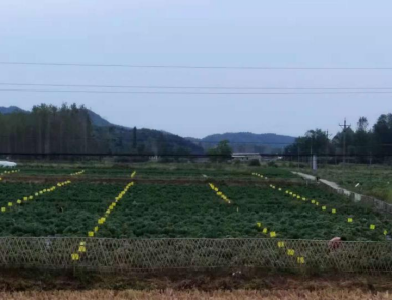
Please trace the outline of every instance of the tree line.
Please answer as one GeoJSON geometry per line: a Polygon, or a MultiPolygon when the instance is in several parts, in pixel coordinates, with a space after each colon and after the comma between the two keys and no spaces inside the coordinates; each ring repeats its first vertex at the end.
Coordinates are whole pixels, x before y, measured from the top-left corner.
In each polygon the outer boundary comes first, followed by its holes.
{"type": "Polygon", "coordinates": [[[310,130],[306,132],[304,136],[298,137],[293,144],[286,147],[284,153],[290,155],[301,155],[338,156],[348,156],[349,161],[362,163],[369,162],[371,158],[375,162],[391,162],[392,146],[392,113],[381,115],[373,126],[370,126],[367,117],[360,117],[355,128],[350,127],[338,132],[331,140],[327,132],[320,129],[310,130]]]}
{"type": "Polygon", "coordinates": [[[10,153],[28,153],[37,154],[60,153],[77,153],[96,152],[102,150],[106,147],[95,138],[92,124],[87,109],[83,106],[78,107],[74,104],[69,106],[65,104],[58,108],[52,105],[41,104],[33,107],[31,113],[19,111],[9,114],[0,114],[0,151],[10,153]]]}
{"type": "Polygon", "coordinates": [[[40,155],[45,154],[107,154],[111,155],[126,154],[140,155],[142,160],[148,160],[149,156],[174,154],[178,156],[203,153],[203,148],[178,136],[157,130],[130,128],[115,125],[105,126],[94,126],[89,110],[84,106],[70,105],[64,104],[59,107],[51,105],[42,104],[34,106],[31,112],[17,111],[7,114],[0,114],[0,152],[14,154],[19,153],[40,155]]]}

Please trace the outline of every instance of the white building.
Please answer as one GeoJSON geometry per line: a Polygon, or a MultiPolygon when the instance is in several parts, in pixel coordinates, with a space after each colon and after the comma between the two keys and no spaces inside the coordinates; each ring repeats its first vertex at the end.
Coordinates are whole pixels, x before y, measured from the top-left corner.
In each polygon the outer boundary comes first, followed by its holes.
{"type": "Polygon", "coordinates": [[[258,153],[233,153],[232,156],[233,159],[235,160],[247,162],[248,161],[256,159],[257,160],[261,161],[262,159],[261,155],[258,153]]]}

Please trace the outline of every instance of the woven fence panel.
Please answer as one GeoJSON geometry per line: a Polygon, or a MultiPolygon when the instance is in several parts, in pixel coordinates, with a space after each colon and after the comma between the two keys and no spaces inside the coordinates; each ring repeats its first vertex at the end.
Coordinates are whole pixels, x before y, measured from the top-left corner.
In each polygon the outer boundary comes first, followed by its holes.
{"type": "Polygon", "coordinates": [[[26,267],[66,269],[75,268],[83,268],[99,271],[105,270],[114,272],[179,268],[186,269],[211,268],[264,268],[278,271],[283,270],[323,273],[336,272],[372,274],[392,271],[392,245],[388,242],[343,242],[339,248],[334,250],[328,248],[328,241],[298,240],[255,239],[115,239],[93,238],[41,238],[5,237],[0,239],[0,265],[6,267],[26,267]],[[81,242],[86,244],[86,252],[77,252],[81,242]],[[78,260],[71,260],[72,253],[78,253],[78,260]],[[277,243],[282,241],[281,248],[277,243]],[[288,254],[289,250],[293,250],[292,254],[288,254]]]}

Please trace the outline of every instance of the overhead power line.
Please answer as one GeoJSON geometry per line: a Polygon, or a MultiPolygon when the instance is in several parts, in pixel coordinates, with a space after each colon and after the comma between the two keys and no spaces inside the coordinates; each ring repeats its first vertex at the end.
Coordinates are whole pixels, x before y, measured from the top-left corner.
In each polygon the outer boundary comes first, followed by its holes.
{"type": "Polygon", "coordinates": [[[391,94],[392,91],[381,92],[369,91],[349,91],[327,92],[267,92],[178,92],[144,91],[102,91],[80,90],[48,90],[26,89],[0,89],[0,92],[17,92],[40,93],[72,93],[95,94],[159,94],[182,95],[307,95],[338,94],[391,94]]]}
{"type": "Polygon", "coordinates": [[[0,82],[0,85],[5,86],[34,86],[57,87],[71,87],[106,88],[126,88],[149,89],[205,89],[228,90],[391,90],[393,87],[254,87],[242,87],[236,86],[232,87],[228,86],[169,86],[147,85],[113,85],[77,84],[63,84],[41,83],[10,83],[0,82]]]}
{"type": "Polygon", "coordinates": [[[0,65],[15,65],[38,66],[47,66],[70,67],[107,67],[130,68],[146,68],[169,69],[223,69],[246,70],[391,70],[391,67],[284,67],[254,66],[204,66],[182,65],[144,65],[122,64],[101,64],[79,63],[61,63],[57,62],[53,63],[33,62],[0,62],[0,65]]]}

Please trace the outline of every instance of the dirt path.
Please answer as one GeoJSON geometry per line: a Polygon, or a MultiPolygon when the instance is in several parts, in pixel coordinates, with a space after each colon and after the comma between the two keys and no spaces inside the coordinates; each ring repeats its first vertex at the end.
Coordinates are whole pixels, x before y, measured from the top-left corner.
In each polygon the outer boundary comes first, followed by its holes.
{"type": "MultiPolygon", "coordinates": [[[[350,195],[352,192],[342,188],[337,183],[323,179],[319,179],[319,181],[329,186],[334,189],[338,190],[339,189],[343,190],[345,194],[350,195]]],[[[316,177],[315,176],[299,172],[292,172],[292,173],[301,177],[305,179],[316,181],[316,177]]]]}

